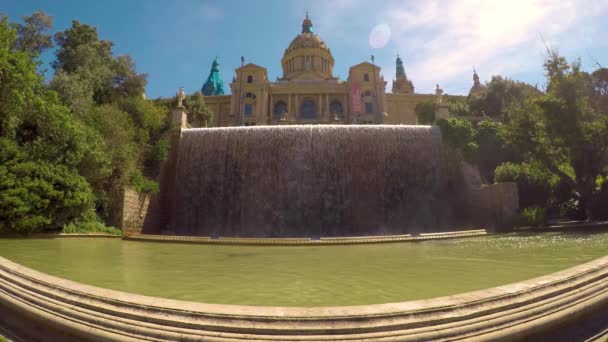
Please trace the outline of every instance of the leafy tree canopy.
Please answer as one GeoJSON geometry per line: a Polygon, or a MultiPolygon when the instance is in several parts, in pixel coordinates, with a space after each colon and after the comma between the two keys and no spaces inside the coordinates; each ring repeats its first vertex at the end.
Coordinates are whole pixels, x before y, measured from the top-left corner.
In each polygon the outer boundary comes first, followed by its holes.
{"type": "Polygon", "coordinates": [[[505,139],[528,160],[540,163],[549,171],[576,190],[580,212],[586,217],[590,217],[589,205],[596,190],[596,180],[605,174],[608,163],[608,113],[593,105],[593,96],[600,95],[589,80],[589,74],[582,71],[578,62],[570,64],[555,52],[551,50],[545,63],[548,81],[547,93],[536,98],[526,100],[523,105],[510,108],[509,114],[510,121],[504,135],[505,139]],[[572,170],[570,174],[564,171],[563,165],[572,170]]]}
{"type": "Polygon", "coordinates": [[[23,16],[23,24],[16,23],[12,23],[11,27],[15,29],[18,37],[14,44],[16,49],[22,50],[34,55],[38,55],[47,49],[53,47],[52,36],[48,33],[53,25],[53,18],[42,12],[38,11],[29,16],[23,16]]]}
{"type": "Polygon", "coordinates": [[[427,125],[431,124],[435,122],[435,116],[437,108],[437,104],[433,101],[426,101],[417,104],[415,108],[415,112],[417,116],[418,122],[420,124],[427,125]]]}

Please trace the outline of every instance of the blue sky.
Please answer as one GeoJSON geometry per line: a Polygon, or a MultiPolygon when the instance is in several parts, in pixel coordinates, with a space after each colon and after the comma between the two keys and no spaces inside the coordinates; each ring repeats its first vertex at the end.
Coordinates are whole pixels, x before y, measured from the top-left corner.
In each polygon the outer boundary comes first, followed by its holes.
{"type": "MultiPolygon", "coordinates": [[[[0,0],[0,11],[14,21],[41,9],[55,18],[55,31],[65,30],[74,19],[97,27],[101,38],[113,41],[115,54],[130,54],[135,60],[138,72],[149,73],[147,92],[149,98],[172,96],[181,85],[191,92],[200,89],[215,56],[219,57],[226,90],[243,55],[247,61],[266,67],[272,80],[281,75],[280,60],[286,47],[300,31],[305,12],[309,11],[316,32],[329,46],[335,59],[334,73],[342,79],[346,79],[349,67],[366,60],[374,54],[390,89],[395,70],[395,57],[398,52],[404,61],[407,74],[419,93],[433,93],[436,82],[449,94],[466,94],[472,84],[472,67],[476,67],[482,80],[489,80],[492,75],[498,74],[532,84],[544,85],[542,65],[545,47],[543,42],[557,49],[570,60],[580,57],[584,68],[593,70],[595,60],[608,67],[608,0],[462,0],[414,0],[410,1],[314,0],[287,1],[283,0],[227,1],[182,0],[176,1],[139,0],[67,1],[0,0]]],[[[42,57],[47,63],[55,57],[50,50],[42,57]]],[[[47,78],[53,73],[47,64],[47,78]]]]}

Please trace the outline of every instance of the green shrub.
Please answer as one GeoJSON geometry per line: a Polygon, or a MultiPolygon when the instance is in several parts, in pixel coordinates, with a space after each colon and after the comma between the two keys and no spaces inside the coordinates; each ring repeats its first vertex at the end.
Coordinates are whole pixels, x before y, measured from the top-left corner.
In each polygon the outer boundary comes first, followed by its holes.
{"type": "Polygon", "coordinates": [[[26,154],[13,142],[7,139],[0,139],[0,232],[25,233],[38,232],[47,229],[58,228],[80,218],[85,211],[90,210],[93,206],[94,197],[87,182],[76,170],[60,165],[41,160],[29,160],[26,154]]]}
{"type": "Polygon", "coordinates": [[[551,194],[551,186],[554,176],[539,166],[529,163],[523,163],[519,164],[507,162],[498,166],[495,171],[494,182],[516,182],[518,187],[520,206],[524,208],[534,206],[546,208],[549,202],[551,194]]]}
{"type": "Polygon", "coordinates": [[[435,115],[437,107],[436,103],[433,101],[422,102],[417,104],[415,108],[415,112],[417,116],[418,123],[423,125],[427,125],[431,124],[435,122],[435,115]]]}
{"type": "Polygon", "coordinates": [[[458,118],[450,118],[446,119],[441,119],[437,121],[437,124],[441,129],[443,141],[447,144],[462,151],[466,161],[472,164],[476,164],[478,154],[479,146],[475,139],[475,128],[471,122],[467,120],[458,118]]]}
{"type": "Polygon", "coordinates": [[[522,214],[525,220],[527,225],[534,227],[537,227],[545,225],[547,221],[546,210],[543,208],[533,206],[535,207],[528,207],[523,210],[522,214]]]}
{"type": "Polygon", "coordinates": [[[81,234],[94,233],[104,233],[114,235],[122,235],[122,230],[110,226],[106,226],[100,222],[81,222],[79,223],[71,223],[64,226],[62,230],[63,233],[77,233],[81,234]]]}
{"type": "Polygon", "coordinates": [[[608,178],[601,179],[597,181],[599,185],[599,190],[593,195],[590,206],[591,218],[595,220],[604,220],[608,219],[608,178]]]}
{"type": "Polygon", "coordinates": [[[135,171],[131,176],[130,183],[134,190],[140,193],[148,194],[155,193],[159,191],[159,186],[157,182],[147,179],[139,171],[135,171]]]}

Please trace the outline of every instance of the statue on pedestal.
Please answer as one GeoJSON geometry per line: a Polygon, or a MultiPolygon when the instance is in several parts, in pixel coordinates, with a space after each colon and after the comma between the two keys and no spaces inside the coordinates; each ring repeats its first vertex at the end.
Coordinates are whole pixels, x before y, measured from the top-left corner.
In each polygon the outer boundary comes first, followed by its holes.
{"type": "Polygon", "coordinates": [[[443,91],[444,90],[439,87],[439,84],[436,84],[436,88],[437,104],[442,104],[443,91]]]}
{"type": "Polygon", "coordinates": [[[177,103],[177,108],[184,108],[183,104],[183,100],[186,98],[185,90],[184,92],[184,87],[180,87],[178,92],[176,94],[178,102],[177,103]]]}

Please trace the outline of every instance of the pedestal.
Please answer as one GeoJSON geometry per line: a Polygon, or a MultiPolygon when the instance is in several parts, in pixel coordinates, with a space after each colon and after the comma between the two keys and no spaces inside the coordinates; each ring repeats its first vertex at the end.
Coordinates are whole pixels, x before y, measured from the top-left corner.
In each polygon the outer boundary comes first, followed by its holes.
{"type": "Polygon", "coordinates": [[[171,118],[171,126],[173,127],[177,126],[183,128],[187,128],[187,113],[186,109],[182,107],[178,107],[173,110],[171,118]]]}

